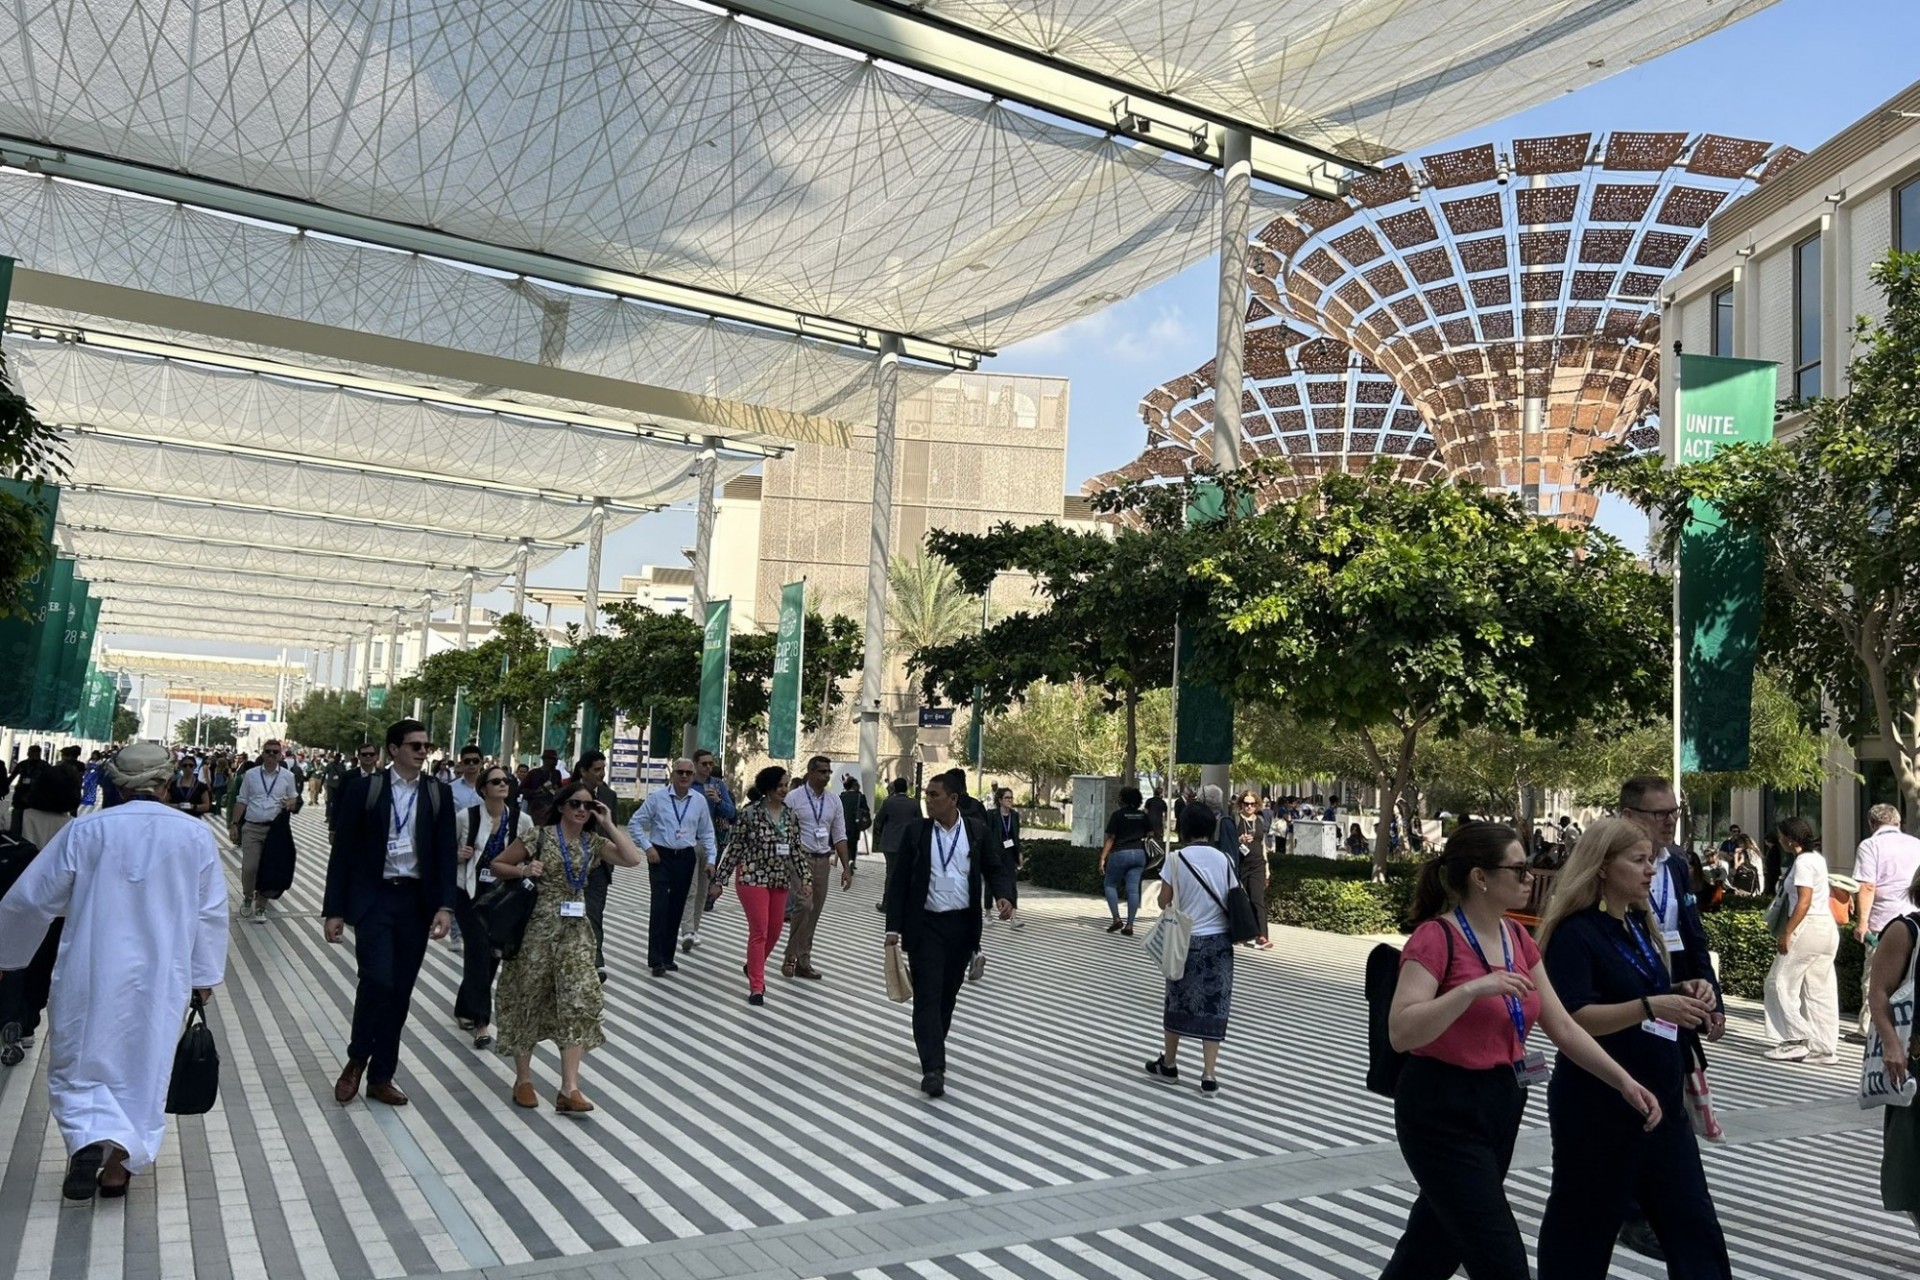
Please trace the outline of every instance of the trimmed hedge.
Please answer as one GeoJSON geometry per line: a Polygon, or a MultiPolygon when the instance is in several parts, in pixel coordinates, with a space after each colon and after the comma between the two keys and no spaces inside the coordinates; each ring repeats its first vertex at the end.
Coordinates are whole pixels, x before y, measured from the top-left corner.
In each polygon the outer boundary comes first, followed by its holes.
{"type": "MultiPolygon", "coordinates": [[[[1763,999],[1766,975],[1777,953],[1776,944],[1766,925],[1764,903],[1742,903],[1735,907],[1703,913],[1702,918],[1710,948],[1718,955],[1720,978],[1724,992],[1752,999],[1763,999]]],[[[1835,966],[1839,1005],[1842,1014],[1859,1013],[1865,949],[1854,939],[1850,928],[1843,927],[1835,966]]]]}

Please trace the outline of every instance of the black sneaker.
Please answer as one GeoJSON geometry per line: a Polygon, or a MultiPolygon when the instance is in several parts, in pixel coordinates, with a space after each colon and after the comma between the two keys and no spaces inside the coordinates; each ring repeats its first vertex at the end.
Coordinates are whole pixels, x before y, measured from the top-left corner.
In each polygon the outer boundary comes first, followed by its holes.
{"type": "Polygon", "coordinates": [[[1203,1078],[1200,1084],[1200,1090],[1203,1095],[1210,1096],[1217,1095],[1221,1089],[1217,1080],[1212,1078],[1203,1078]]]}
{"type": "Polygon", "coordinates": [[[937,1099],[945,1095],[944,1072],[931,1072],[924,1075],[920,1085],[921,1090],[931,1099],[937,1099]]]}
{"type": "Polygon", "coordinates": [[[668,972],[676,972],[680,971],[680,967],[675,961],[669,960],[664,967],[668,972]]]}
{"type": "Polygon", "coordinates": [[[1163,1054],[1147,1062],[1144,1067],[1148,1074],[1167,1081],[1176,1081],[1180,1078],[1177,1066],[1166,1065],[1163,1054]]]}
{"type": "Polygon", "coordinates": [[[10,1022],[0,1027],[0,1066],[11,1067],[17,1065],[24,1060],[25,1056],[19,1022],[10,1022]]]}
{"type": "Polygon", "coordinates": [[[752,1006],[764,1006],[766,1002],[764,993],[750,993],[747,998],[747,1002],[752,1006]]]}
{"type": "Polygon", "coordinates": [[[664,977],[667,971],[666,967],[661,965],[655,965],[650,967],[651,976],[655,978],[660,978],[664,977]]]}
{"type": "Polygon", "coordinates": [[[1110,924],[1105,931],[1110,934],[1120,931],[1123,927],[1123,922],[1116,918],[1110,924]]]}

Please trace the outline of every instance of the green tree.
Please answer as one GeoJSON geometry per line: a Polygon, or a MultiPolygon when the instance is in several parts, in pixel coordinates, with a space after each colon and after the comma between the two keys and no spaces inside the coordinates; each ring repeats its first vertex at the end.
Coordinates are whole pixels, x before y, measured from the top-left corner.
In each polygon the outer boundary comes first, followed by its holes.
{"type": "MultiPolygon", "coordinates": [[[[1387,810],[1398,810],[1412,780],[1418,745],[1428,732],[1454,736],[1476,728],[1561,734],[1586,721],[1646,715],[1665,699],[1668,590],[1615,540],[1596,530],[1570,530],[1532,517],[1511,496],[1448,483],[1403,485],[1382,466],[1362,475],[1330,475],[1290,502],[1194,528],[1194,572],[1210,589],[1209,607],[1185,614],[1196,633],[1196,676],[1226,688],[1240,699],[1289,707],[1303,722],[1320,722],[1356,736],[1387,810]]],[[[1239,511],[1238,488],[1261,482],[1258,468],[1224,477],[1228,511],[1239,511]]],[[[1383,870],[1387,847],[1384,831],[1376,843],[1376,863],[1383,870]]]]}
{"type": "MultiPolygon", "coordinates": [[[[1081,681],[1062,684],[1037,683],[1024,691],[1016,707],[1005,713],[991,716],[985,721],[982,752],[987,772],[1011,774],[1025,780],[1034,799],[1075,774],[1104,773],[1116,767],[1121,752],[1113,717],[1107,712],[1101,692],[1081,681]]],[[[972,766],[970,712],[957,720],[953,731],[958,761],[972,766]]]]}
{"type": "Polygon", "coordinates": [[[451,711],[458,690],[465,688],[467,701],[478,713],[502,702],[519,725],[539,725],[542,710],[554,687],[554,673],[548,671],[548,645],[542,633],[522,615],[506,614],[496,622],[491,637],[469,650],[448,650],[428,655],[413,675],[394,684],[387,710],[398,716],[416,698],[440,715],[451,711]]]}
{"type": "Polygon", "coordinates": [[[622,714],[635,721],[678,726],[696,717],[700,674],[699,666],[702,632],[687,616],[655,613],[625,599],[603,606],[609,625],[593,636],[573,638],[574,656],[555,671],[551,693],[557,700],[575,705],[591,700],[606,714],[622,714]]]}
{"type": "Polygon", "coordinates": [[[979,631],[981,619],[980,591],[966,588],[950,563],[934,556],[895,556],[889,563],[888,622],[899,643],[909,652],[944,644],[979,631]]]}
{"type": "Polygon", "coordinates": [[[175,723],[173,734],[175,742],[181,744],[193,744],[197,742],[206,746],[237,745],[236,725],[232,718],[225,716],[189,716],[175,723]]]}
{"type": "Polygon", "coordinates": [[[1793,439],[1763,446],[1727,445],[1706,461],[1669,469],[1657,458],[1630,459],[1617,451],[1596,459],[1589,472],[1599,486],[1624,496],[1658,519],[1662,552],[1671,556],[1695,498],[1716,506],[1728,526],[1755,537],[1766,553],[1766,594],[1760,650],[1801,691],[1823,693],[1851,741],[1876,732],[1888,749],[1910,831],[1920,831],[1920,397],[1914,393],[1920,369],[1920,253],[1893,254],[1875,268],[1872,278],[1887,296],[1886,320],[1857,323],[1847,396],[1789,404],[1806,415],[1793,439]]]}
{"type": "MultiPolygon", "coordinates": [[[[57,429],[41,421],[13,386],[7,372],[4,354],[0,354],[0,474],[12,479],[36,482],[64,479],[67,461],[63,437],[57,429]]],[[[28,581],[45,561],[46,546],[35,538],[40,524],[28,500],[0,491],[0,616],[18,615],[25,606],[24,592],[28,581]]]]}
{"type": "Polygon", "coordinates": [[[989,714],[1006,708],[1037,682],[1060,684],[1084,681],[1101,691],[1109,708],[1123,711],[1122,776],[1131,783],[1138,775],[1140,700],[1147,691],[1172,685],[1175,620],[1189,592],[1183,529],[1122,529],[1112,538],[1047,522],[1023,527],[1001,524],[984,535],[934,530],[926,540],[932,555],[952,566],[962,587],[977,599],[999,573],[1016,570],[1032,575],[1043,610],[1016,610],[982,631],[914,648],[908,660],[930,698],[944,695],[957,703],[979,700],[989,714]]]}
{"type": "Polygon", "coordinates": [[[110,733],[111,741],[118,743],[127,743],[133,741],[140,731],[140,717],[125,705],[124,695],[117,695],[110,733]]]}
{"type": "Polygon", "coordinates": [[[385,725],[402,713],[392,709],[376,713],[369,710],[361,692],[347,690],[318,689],[308,692],[301,702],[288,711],[286,737],[306,748],[351,752],[363,742],[382,742],[385,725]]]}
{"type": "MultiPolygon", "coordinates": [[[[831,722],[836,711],[847,704],[850,695],[845,682],[862,667],[864,635],[859,624],[841,614],[828,618],[810,608],[806,615],[801,680],[801,730],[813,734],[831,722]]],[[[764,740],[771,695],[776,636],[770,631],[733,636],[728,689],[728,734],[731,749],[738,752],[764,740]]],[[[696,686],[698,677],[697,648],[693,668],[696,686]]]]}

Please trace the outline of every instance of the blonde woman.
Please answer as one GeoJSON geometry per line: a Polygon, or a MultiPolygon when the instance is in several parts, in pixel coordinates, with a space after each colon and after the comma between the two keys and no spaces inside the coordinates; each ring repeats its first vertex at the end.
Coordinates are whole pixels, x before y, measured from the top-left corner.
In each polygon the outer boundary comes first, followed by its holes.
{"type": "Polygon", "coordinates": [[[1560,1057],[1547,1092],[1554,1161],[1551,1189],[1539,1237],[1538,1274],[1557,1280],[1606,1280],[1616,1238],[1630,1202],[1638,1201],[1667,1257],[1668,1276],[1677,1280],[1731,1280],[1730,1262],[1686,1109],[1680,1030],[1704,1026],[1715,1007],[1713,988],[1703,979],[1673,981],[1658,922],[1648,907],[1656,856],[1646,833],[1630,820],[1609,817],[1588,828],[1560,872],[1538,933],[1547,975],[1568,1014],[1659,1103],[1652,1115],[1633,1109],[1613,1083],[1589,1072],[1570,1055],[1560,1057]]]}

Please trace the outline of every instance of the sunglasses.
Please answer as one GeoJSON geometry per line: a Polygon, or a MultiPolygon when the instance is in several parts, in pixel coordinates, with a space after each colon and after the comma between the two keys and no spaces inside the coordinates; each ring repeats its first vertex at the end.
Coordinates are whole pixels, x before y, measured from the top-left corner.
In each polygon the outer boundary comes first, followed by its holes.
{"type": "Polygon", "coordinates": [[[593,802],[585,800],[576,799],[572,799],[565,802],[563,807],[573,810],[589,810],[593,808],[593,802]]]}
{"type": "Polygon", "coordinates": [[[399,745],[402,747],[410,750],[425,751],[430,750],[430,744],[425,741],[407,741],[399,745]]]}
{"type": "Polygon", "coordinates": [[[690,769],[677,769],[673,771],[674,776],[691,776],[694,771],[690,769]]]}
{"type": "Polygon", "coordinates": [[[495,776],[484,780],[484,785],[490,786],[495,785],[508,785],[509,779],[504,776],[495,776]]]}

